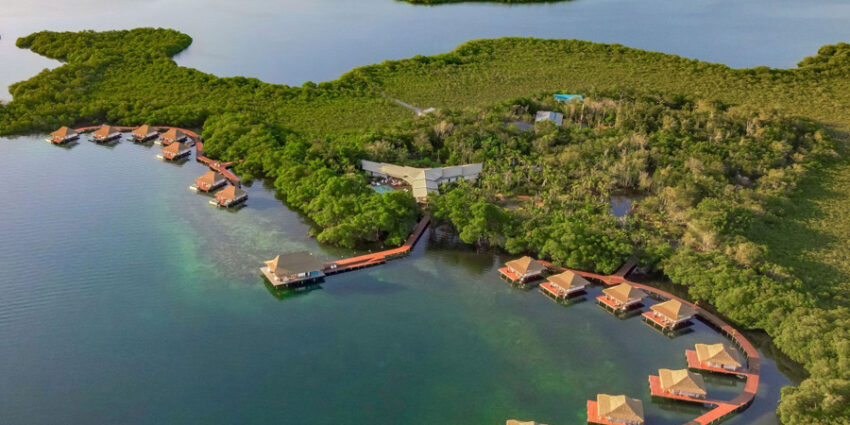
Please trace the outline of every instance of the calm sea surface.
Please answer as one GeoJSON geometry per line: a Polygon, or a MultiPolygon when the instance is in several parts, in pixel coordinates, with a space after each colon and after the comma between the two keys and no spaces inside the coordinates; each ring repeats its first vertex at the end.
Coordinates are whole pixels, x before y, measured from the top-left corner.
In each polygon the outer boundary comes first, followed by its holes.
{"type": "MultiPolygon", "coordinates": [[[[391,0],[270,0],[248,1],[216,0],[0,0],[0,87],[25,79],[57,63],[14,48],[15,38],[40,30],[122,29],[144,26],[176,28],[194,37],[192,48],[177,57],[178,63],[222,76],[242,75],[290,85],[331,80],[354,67],[407,56],[445,52],[470,39],[515,36],[570,38],[621,44],[741,67],[759,66],[792,67],[804,57],[815,53],[820,46],[850,40],[850,2],[843,0],[579,0],[565,3],[512,6],[476,3],[424,7],[391,0]]],[[[10,98],[6,90],[0,90],[0,99],[10,98]]]]}
{"type": "MultiPolygon", "coordinates": [[[[186,189],[205,169],[192,162],[179,166],[154,160],[156,149],[125,142],[111,149],[84,141],[70,149],[49,146],[38,137],[0,139],[4,207],[0,209],[0,416],[2,424],[233,424],[498,424],[509,418],[532,419],[555,425],[584,423],[584,402],[599,392],[624,393],[643,399],[650,423],[679,424],[703,410],[650,401],[646,377],[660,367],[685,367],[683,350],[698,342],[717,342],[723,339],[700,324],[694,332],[669,341],[636,319],[618,321],[589,301],[561,308],[536,292],[515,290],[498,279],[496,268],[504,259],[452,247],[430,237],[410,257],[373,269],[333,277],[316,290],[289,297],[269,292],[257,273],[259,263],[277,253],[307,249],[332,259],[352,252],[320,246],[308,236],[309,226],[259,184],[249,189],[249,206],[235,213],[217,210],[186,189]]],[[[677,1],[579,0],[567,3],[524,6],[465,4],[440,7],[415,7],[390,0],[268,0],[259,2],[130,0],[0,0],[0,87],[24,79],[58,63],[15,48],[14,38],[39,30],[111,29],[154,26],[177,28],[195,37],[191,48],[177,57],[179,63],[223,76],[242,75],[290,85],[333,79],[350,68],[389,59],[444,52],[469,39],[516,35],[613,42],[743,67],[762,65],[789,67],[824,44],[850,40],[850,3],[832,0],[677,1]]],[[[757,402],[729,424],[776,424],[774,411],[781,387],[790,381],[766,358],[757,402]]],[[[735,380],[710,379],[710,397],[733,397],[743,386],[735,380]]]]}
{"type": "MultiPolygon", "coordinates": [[[[508,418],[533,419],[556,425],[584,424],[585,401],[600,392],[625,393],[643,399],[650,424],[680,424],[702,412],[701,408],[651,402],[646,377],[662,367],[685,368],[684,350],[699,342],[718,342],[724,339],[699,323],[692,333],[670,340],[637,319],[617,320],[590,301],[601,289],[593,288],[584,302],[566,308],[536,292],[514,289],[499,279],[496,268],[506,259],[456,248],[433,234],[425,238],[412,256],[379,267],[330,277],[318,289],[284,297],[269,291],[258,274],[258,265],[276,253],[307,249],[329,259],[353,253],[320,246],[308,236],[309,226],[258,183],[249,189],[248,207],[232,213],[206,205],[209,198],[186,189],[206,169],[193,161],[179,166],[154,159],[158,149],[124,142],[110,148],[83,141],[70,149],[53,146],[34,136],[0,140],[4,206],[0,211],[0,413],[3,424],[435,424],[501,424],[508,418]]],[[[780,388],[789,382],[766,357],[757,402],[729,424],[773,424],[780,388]]],[[[740,380],[709,379],[711,397],[731,398],[743,388],[740,380]]]]}

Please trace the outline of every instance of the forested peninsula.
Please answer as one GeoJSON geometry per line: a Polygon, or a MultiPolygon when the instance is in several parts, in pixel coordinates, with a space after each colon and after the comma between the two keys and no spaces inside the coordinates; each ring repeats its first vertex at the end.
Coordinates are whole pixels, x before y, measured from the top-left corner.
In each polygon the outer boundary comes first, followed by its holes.
{"type": "Polygon", "coordinates": [[[371,242],[400,243],[420,213],[413,199],[403,191],[380,195],[367,188],[365,175],[355,167],[359,158],[415,165],[449,165],[475,161],[484,162],[482,177],[475,185],[446,186],[428,205],[435,218],[456,228],[464,242],[516,252],[533,252],[567,266],[607,272],[630,255],[688,288],[691,298],[710,303],[740,326],[767,330],[782,351],[805,366],[810,375],[800,386],[785,388],[778,412],[784,424],[843,424],[850,418],[850,275],[847,183],[850,175],[846,144],[850,115],[850,44],[828,45],[793,69],[735,69],[658,53],[571,40],[503,39],[468,42],[449,53],[356,68],[336,81],[292,87],[268,84],[249,78],[221,78],[176,65],[170,57],[191,45],[190,37],[172,30],[139,29],[130,31],[65,33],[41,32],[18,40],[18,46],[66,63],[11,87],[14,101],[0,107],[0,133],[11,134],[52,130],[61,125],[109,122],[122,125],[163,124],[202,129],[207,154],[224,160],[245,159],[238,167],[243,176],[270,178],[284,201],[314,220],[320,241],[348,246],[371,242]],[[607,200],[618,193],[635,198],[634,213],[622,221],[609,214],[607,200]],[[437,112],[416,118],[386,97],[438,108],[437,112]],[[539,109],[563,112],[564,126],[532,121],[539,109]],[[558,90],[586,95],[582,103],[557,104],[550,95],[558,90]]]}

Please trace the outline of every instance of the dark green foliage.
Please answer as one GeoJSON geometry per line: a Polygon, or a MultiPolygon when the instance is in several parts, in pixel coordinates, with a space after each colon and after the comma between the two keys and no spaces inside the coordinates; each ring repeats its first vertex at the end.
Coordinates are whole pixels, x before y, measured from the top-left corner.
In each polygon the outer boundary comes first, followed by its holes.
{"type": "MultiPolygon", "coordinates": [[[[155,123],[203,129],[208,155],[225,160],[243,160],[238,171],[247,177],[269,177],[287,204],[306,213],[319,227],[318,239],[347,246],[376,241],[399,245],[414,223],[419,210],[407,193],[373,194],[354,165],[361,158],[424,166],[484,161],[486,171],[475,186],[446,187],[430,206],[436,219],[454,224],[465,242],[502,247],[511,252],[536,251],[568,266],[609,272],[632,253],[688,288],[694,298],[710,302],[742,326],[766,328],[783,351],[806,366],[812,375],[798,387],[784,389],[779,414],[786,425],[847,423],[850,416],[850,325],[847,321],[847,244],[848,202],[829,205],[819,199],[800,207],[788,198],[814,161],[829,155],[830,138],[808,120],[846,130],[850,127],[850,47],[846,44],[826,46],[791,70],[760,68],[740,70],[662,54],[572,40],[501,39],[468,42],[449,53],[356,68],[336,81],[292,87],[267,84],[247,77],[222,78],[178,66],[169,58],[189,45],[190,37],[171,30],[139,29],[98,33],[38,33],[18,40],[18,45],[67,63],[11,87],[14,101],[0,107],[0,134],[51,131],[61,125],[108,122],[129,125],[155,123]],[[791,241],[799,250],[783,250],[785,232],[806,233],[789,226],[786,217],[820,226],[821,234],[845,234],[818,252],[810,242],[791,241]],[[528,122],[538,109],[562,108],[568,123],[561,129],[545,122],[524,133],[510,123],[517,120],[528,122]],[[553,105],[551,98],[504,100],[560,88],[590,96],[583,105],[553,105]],[[621,193],[637,196],[635,212],[623,223],[608,214],[607,199],[621,193]],[[382,96],[383,92],[420,106],[445,108],[440,114],[399,124],[409,113],[382,96]],[[800,251],[818,253],[817,262],[836,268],[825,272],[800,260],[800,251]],[[824,205],[822,217],[809,214],[824,205]]],[[[836,181],[849,181],[847,172],[817,171],[836,181]]],[[[802,199],[821,186],[804,179],[802,199]]],[[[846,185],[836,184],[836,192],[846,193],[846,185]]]]}
{"type": "Polygon", "coordinates": [[[356,161],[362,154],[353,144],[343,141],[332,142],[320,140],[309,142],[300,136],[274,127],[255,115],[245,114],[222,114],[208,119],[204,127],[205,151],[208,155],[227,160],[245,159],[237,166],[244,178],[263,176],[274,180],[277,191],[290,206],[306,213],[321,230],[317,236],[320,241],[350,247],[367,242],[382,242],[393,246],[401,244],[415,224],[418,214],[418,208],[413,198],[405,192],[396,192],[380,195],[369,189],[367,179],[354,168],[356,161]]]}
{"type": "Polygon", "coordinates": [[[834,154],[826,132],[808,121],[771,111],[728,106],[714,102],[694,101],[687,97],[623,96],[617,102],[598,93],[579,104],[547,105],[533,99],[516,99],[487,109],[451,110],[366,135],[364,149],[382,160],[411,163],[436,158],[451,164],[483,160],[484,172],[477,185],[444,186],[442,195],[432,197],[430,207],[436,220],[453,224],[464,242],[502,247],[511,252],[533,252],[569,267],[610,273],[634,252],[646,266],[659,268],[674,281],[688,286],[692,298],[709,302],[739,325],[764,329],[777,337],[777,345],[808,368],[821,387],[808,384],[787,391],[780,413],[787,423],[838,423],[845,416],[850,366],[850,321],[823,319],[819,316],[839,317],[838,310],[825,310],[820,288],[810,287],[765,256],[766,248],[746,238],[752,227],[771,215],[770,206],[789,196],[807,169],[834,154]],[[605,199],[622,192],[637,199],[632,216],[622,223],[610,214],[605,199]],[[539,109],[558,109],[566,115],[564,127],[538,122],[532,130],[521,132],[514,122],[529,122],[539,109]]]}

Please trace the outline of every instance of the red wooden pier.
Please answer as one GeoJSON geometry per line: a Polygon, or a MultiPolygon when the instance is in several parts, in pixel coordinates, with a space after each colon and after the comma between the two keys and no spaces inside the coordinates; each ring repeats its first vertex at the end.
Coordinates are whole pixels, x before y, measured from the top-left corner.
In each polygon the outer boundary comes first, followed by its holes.
{"type": "Polygon", "coordinates": [[[520,276],[519,276],[511,271],[508,267],[503,267],[498,269],[498,272],[508,279],[512,282],[518,282],[521,280],[520,276]]]}
{"type": "MultiPolygon", "coordinates": [[[[205,164],[211,169],[220,173],[235,186],[241,186],[241,182],[239,177],[229,169],[235,162],[222,162],[214,160],[203,155],[203,143],[200,137],[196,132],[183,128],[168,126],[152,126],[160,132],[167,131],[173,129],[181,131],[189,137],[194,145],[196,156],[196,160],[205,164]]],[[[74,129],[77,133],[89,132],[100,128],[100,126],[87,126],[74,129]]],[[[136,127],[124,126],[111,126],[120,131],[131,131],[136,127]]]]}
{"type": "Polygon", "coordinates": [[[594,400],[587,400],[587,422],[590,423],[605,425],[623,425],[623,424],[615,422],[610,421],[605,418],[598,415],[597,402],[594,400]]]}
{"type": "MultiPolygon", "coordinates": [[[[747,372],[735,372],[722,369],[704,367],[696,362],[696,353],[691,354],[686,351],[689,367],[696,369],[709,370],[721,373],[732,374],[742,377],[746,380],[744,390],[732,400],[724,401],[711,401],[716,407],[684,425],[712,425],[720,422],[730,415],[745,409],[753,402],[759,385],[760,357],[755,347],[737,330],[712,313],[695,304],[667,292],[654,287],[627,280],[626,275],[634,269],[636,263],[631,260],[622,266],[612,275],[603,275],[556,266],[548,262],[538,260],[552,270],[557,271],[571,271],[584,277],[598,280],[609,286],[627,283],[637,288],[664,299],[675,299],[695,310],[695,316],[730,339],[745,354],[747,365],[747,372]]],[[[596,417],[596,401],[588,401],[588,422],[606,424],[605,419],[596,417]]]]}
{"type": "Polygon", "coordinates": [[[719,401],[702,398],[697,398],[673,393],[666,391],[662,388],[659,375],[650,375],[649,378],[650,392],[653,397],[659,397],[688,402],[699,404],[711,407],[714,407],[728,403],[719,401]]]}
{"type": "Polygon", "coordinates": [[[397,248],[382,251],[343,259],[327,263],[323,272],[327,275],[335,274],[377,265],[385,263],[389,260],[409,254],[430,223],[430,216],[426,213],[419,222],[403,245],[397,248]]]}

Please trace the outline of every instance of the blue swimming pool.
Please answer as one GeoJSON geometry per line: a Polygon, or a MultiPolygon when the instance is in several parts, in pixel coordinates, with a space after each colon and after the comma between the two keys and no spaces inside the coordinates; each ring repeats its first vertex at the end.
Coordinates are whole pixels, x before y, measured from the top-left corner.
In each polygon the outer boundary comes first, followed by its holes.
{"type": "Polygon", "coordinates": [[[394,191],[395,189],[388,185],[379,185],[381,186],[371,185],[372,189],[379,193],[383,194],[384,193],[388,193],[394,191]]]}

